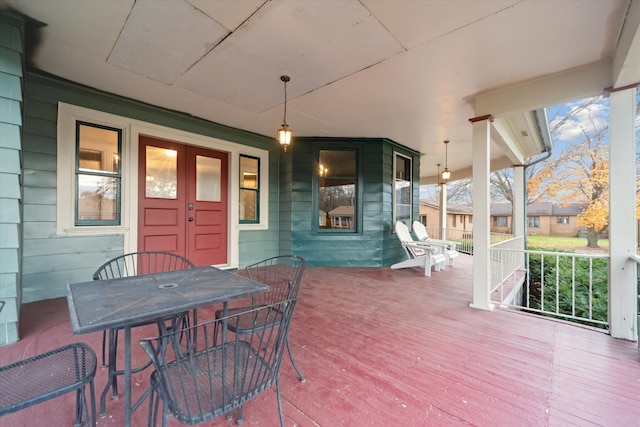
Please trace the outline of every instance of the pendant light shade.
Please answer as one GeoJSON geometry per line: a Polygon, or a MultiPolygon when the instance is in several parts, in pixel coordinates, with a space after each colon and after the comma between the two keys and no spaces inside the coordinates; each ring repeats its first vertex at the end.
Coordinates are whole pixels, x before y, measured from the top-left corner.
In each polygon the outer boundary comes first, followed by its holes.
{"type": "Polygon", "coordinates": [[[286,122],[287,102],[287,97],[286,84],[291,80],[289,76],[284,75],[279,78],[284,84],[284,110],[283,123],[281,127],[277,133],[277,139],[281,146],[283,146],[285,153],[287,148],[291,143],[292,137],[292,132],[286,122]]]}
{"type": "Polygon", "coordinates": [[[448,146],[449,140],[445,140],[444,142],[445,146],[445,169],[443,170],[441,175],[443,180],[445,180],[445,181],[449,179],[451,175],[451,173],[448,168],[448,146]]]}

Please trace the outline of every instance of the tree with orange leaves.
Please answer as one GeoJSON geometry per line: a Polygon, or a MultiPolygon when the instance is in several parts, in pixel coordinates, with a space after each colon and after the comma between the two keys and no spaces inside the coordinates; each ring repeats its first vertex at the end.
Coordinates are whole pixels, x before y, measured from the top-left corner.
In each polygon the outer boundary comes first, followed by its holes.
{"type": "Polygon", "coordinates": [[[598,241],[608,229],[609,199],[609,185],[608,181],[609,169],[609,139],[608,104],[601,97],[584,99],[577,103],[568,105],[568,111],[559,108],[555,117],[550,119],[551,134],[554,140],[564,140],[562,149],[558,155],[548,162],[548,168],[554,178],[547,188],[547,194],[561,205],[567,205],[573,203],[583,203],[586,207],[578,217],[578,226],[587,228],[587,246],[594,248],[598,246],[598,241]]]}

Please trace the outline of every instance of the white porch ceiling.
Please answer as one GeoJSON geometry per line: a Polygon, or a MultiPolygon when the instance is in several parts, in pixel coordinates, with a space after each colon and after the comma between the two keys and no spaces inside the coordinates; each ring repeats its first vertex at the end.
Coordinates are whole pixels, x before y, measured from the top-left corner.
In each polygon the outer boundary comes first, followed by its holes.
{"type": "Polygon", "coordinates": [[[532,133],[529,110],[601,92],[605,87],[640,82],[638,54],[638,0],[444,0],[414,1],[370,0],[240,0],[130,0],[108,1],[84,0],[0,0],[0,6],[11,8],[44,24],[39,44],[30,55],[30,63],[38,69],[88,86],[271,137],[282,122],[283,86],[279,76],[289,74],[287,120],[296,136],[386,137],[423,153],[421,175],[426,183],[436,171],[436,163],[444,163],[444,139],[450,139],[448,164],[455,179],[468,173],[471,162],[471,126],[467,119],[480,115],[475,104],[479,95],[486,106],[499,97],[512,97],[513,110],[493,112],[502,130],[491,153],[497,164],[504,164],[535,152],[541,142],[521,136],[532,133]],[[596,78],[579,84],[572,70],[590,69],[607,70],[596,78]],[[520,98],[523,92],[514,89],[537,81],[535,96],[520,98]],[[506,146],[515,147],[512,153],[505,155],[506,146]]]}

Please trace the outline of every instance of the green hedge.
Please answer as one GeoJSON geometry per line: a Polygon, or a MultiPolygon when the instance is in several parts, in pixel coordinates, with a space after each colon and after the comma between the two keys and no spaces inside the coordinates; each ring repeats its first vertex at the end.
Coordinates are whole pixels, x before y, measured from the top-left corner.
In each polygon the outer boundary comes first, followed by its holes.
{"type": "MultiPolygon", "coordinates": [[[[572,278],[572,257],[559,256],[557,265],[555,255],[529,254],[529,288],[528,303],[530,308],[556,312],[563,315],[575,316],[604,322],[608,322],[608,259],[595,258],[591,260],[592,264],[591,297],[589,293],[590,279],[589,258],[575,258],[575,278],[572,278]],[[541,266],[544,258],[544,282],[541,276],[541,266]],[[560,285],[556,296],[556,279],[560,285]],[[575,312],[572,312],[572,307],[575,300],[575,312]],[[591,302],[591,316],[589,312],[589,302],[591,302]],[[541,283],[545,283],[542,289],[541,283]],[[541,297],[543,293],[544,288],[544,298],[541,297]]],[[[602,328],[607,326],[594,323],[587,320],[566,319],[572,321],[602,328]]],[[[523,307],[528,302],[525,288],[523,307]]],[[[544,248],[528,248],[533,251],[544,251],[544,248]]],[[[566,318],[563,316],[548,315],[551,317],[566,318]]],[[[559,251],[557,252],[573,253],[573,251],[559,251]]]]}

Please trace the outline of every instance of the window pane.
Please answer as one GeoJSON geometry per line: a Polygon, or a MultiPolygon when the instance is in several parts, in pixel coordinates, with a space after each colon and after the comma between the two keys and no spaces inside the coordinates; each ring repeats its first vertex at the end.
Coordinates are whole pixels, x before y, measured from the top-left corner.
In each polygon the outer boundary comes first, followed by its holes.
{"type": "Polygon", "coordinates": [[[260,180],[260,160],[257,158],[240,155],[240,189],[239,212],[241,222],[250,223],[255,223],[259,222],[259,202],[260,194],[259,190],[260,180]]]}
{"type": "Polygon", "coordinates": [[[255,158],[251,158],[244,156],[240,156],[240,168],[241,172],[240,179],[240,187],[245,188],[249,188],[258,189],[258,174],[259,160],[255,158]]]}
{"type": "Polygon", "coordinates": [[[116,220],[116,215],[117,203],[118,179],[116,178],[78,174],[77,220],[82,221],[109,220],[116,220]]]}
{"type": "Polygon", "coordinates": [[[399,204],[409,205],[411,202],[411,189],[410,182],[396,180],[396,203],[399,204]]]}
{"type": "Polygon", "coordinates": [[[78,136],[79,145],[78,150],[79,171],[91,171],[113,173],[118,173],[119,155],[119,131],[80,124],[78,128],[79,135],[78,136]]]}
{"type": "Polygon", "coordinates": [[[322,181],[320,188],[320,204],[321,210],[327,213],[329,217],[322,228],[347,229],[355,229],[354,213],[355,191],[355,184],[349,184],[339,185],[340,180],[332,180],[330,185],[326,185],[322,181]]]}
{"type": "Polygon", "coordinates": [[[397,205],[396,208],[396,221],[400,221],[406,224],[410,224],[411,212],[410,206],[402,205],[397,205]]]}
{"type": "Polygon", "coordinates": [[[177,151],[158,147],[146,146],[146,185],[145,196],[149,198],[154,198],[177,199],[177,151]]]}
{"type": "Polygon", "coordinates": [[[257,192],[252,190],[240,190],[240,219],[247,221],[257,221],[257,192]]]}
{"type": "Polygon", "coordinates": [[[402,155],[396,154],[394,157],[394,217],[393,222],[401,221],[411,228],[412,183],[411,164],[411,159],[402,155]]]}
{"type": "Polygon", "coordinates": [[[208,157],[197,155],[196,158],[196,200],[201,201],[220,201],[221,189],[221,159],[208,157]]]}
{"type": "Polygon", "coordinates": [[[322,166],[328,170],[325,176],[342,177],[356,177],[356,151],[336,150],[321,150],[319,161],[322,166]]]}
{"type": "Polygon", "coordinates": [[[319,228],[324,229],[356,230],[355,212],[357,187],[357,167],[355,150],[319,150],[319,168],[318,172],[319,188],[318,196],[319,216],[319,228]]]}

